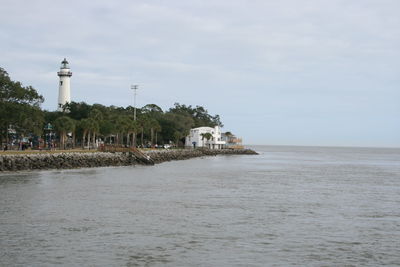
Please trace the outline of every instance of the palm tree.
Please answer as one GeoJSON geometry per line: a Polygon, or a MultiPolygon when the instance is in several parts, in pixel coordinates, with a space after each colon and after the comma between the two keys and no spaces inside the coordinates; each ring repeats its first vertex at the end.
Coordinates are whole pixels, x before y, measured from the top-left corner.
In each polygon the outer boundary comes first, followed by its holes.
{"type": "Polygon", "coordinates": [[[82,119],[81,121],[80,119],[78,126],[79,124],[79,126],[82,130],[82,136],[81,145],[83,149],[85,145],[85,139],[88,132],[89,125],[88,127],[89,122],[88,119],[82,119]]]}
{"type": "Polygon", "coordinates": [[[207,132],[208,133],[204,133],[200,134],[202,136],[203,144],[203,148],[205,144],[204,139],[207,139],[207,143],[212,137],[212,134],[207,132]]]}
{"type": "Polygon", "coordinates": [[[96,121],[98,122],[102,120],[103,120],[103,115],[101,111],[95,108],[93,109],[89,112],[89,118],[91,118],[96,121]]]}
{"type": "Polygon", "coordinates": [[[158,143],[157,136],[158,138],[158,133],[161,132],[162,129],[160,124],[157,122],[158,123],[154,126],[153,130],[155,133],[155,143],[153,144],[157,144],[158,143]]]}
{"type": "MultiPolygon", "coordinates": [[[[122,145],[124,140],[124,134],[127,134],[129,131],[130,126],[131,128],[131,120],[129,116],[123,115],[125,116],[119,116],[116,120],[116,125],[117,143],[121,145],[122,145]]],[[[128,140],[127,141],[128,143],[128,140]]]]}
{"type": "Polygon", "coordinates": [[[182,135],[179,131],[175,131],[173,135],[175,142],[176,147],[180,146],[179,145],[179,141],[182,137],[182,135]]]}
{"type": "Polygon", "coordinates": [[[91,136],[93,140],[93,145],[95,142],[95,135],[99,130],[99,124],[94,119],[90,118],[85,118],[87,119],[82,119],[80,122],[80,126],[83,130],[82,139],[82,147],[84,147],[86,141],[88,147],[90,150],[90,146],[91,136]]]}
{"type": "Polygon", "coordinates": [[[140,127],[137,121],[133,121],[133,125],[132,126],[133,130],[132,135],[132,146],[135,147],[136,147],[136,143],[137,143],[136,139],[138,131],[139,131],[140,127]]]}
{"type": "Polygon", "coordinates": [[[54,121],[54,124],[55,128],[58,132],[60,137],[60,147],[64,149],[65,149],[65,142],[67,134],[67,133],[76,131],[75,130],[75,121],[67,116],[62,116],[58,118],[54,121]]]}
{"type": "Polygon", "coordinates": [[[141,143],[142,149],[144,146],[144,134],[145,128],[149,127],[150,119],[146,116],[140,116],[138,120],[138,125],[141,132],[141,143]]]}
{"type": "Polygon", "coordinates": [[[150,119],[148,122],[148,127],[150,127],[150,137],[151,145],[153,148],[154,144],[154,134],[161,130],[161,127],[157,120],[153,119],[150,119]]]}
{"type": "Polygon", "coordinates": [[[91,125],[91,128],[93,136],[92,138],[93,146],[94,148],[96,145],[96,136],[100,129],[99,126],[100,123],[103,119],[103,115],[101,111],[97,109],[92,109],[89,114],[89,119],[91,119],[93,121],[91,125]]]}
{"type": "Polygon", "coordinates": [[[92,147],[95,147],[96,141],[96,135],[99,131],[99,126],[98,122],[92,119],[89,119],[91,123],[90,124],[89,131],[88,146],[90,149],[90,137],[92,141],[92,147]]]}
{"type": "Polygon", "coordinates": [[[111,145],[111,140],[113,135],[116,131],[115,123],[113,121],[109,120],[102,120],[99,125],[100,126],[100,130],[99,132],[100,134],[104,139],[105,142],[107,138],[109,138],[109,142],[111,145]]]}
{"type": "Polygon", "coordinates": [[[136,134],[140,128],[137,121],[136,121],[129,117],[126,118],[127,122],[126,126],[127,136],[127,145],[129,145],[132,147],[136,147],[136,134]],[[129,137],[132,136],[131,138],[129,137]]]}

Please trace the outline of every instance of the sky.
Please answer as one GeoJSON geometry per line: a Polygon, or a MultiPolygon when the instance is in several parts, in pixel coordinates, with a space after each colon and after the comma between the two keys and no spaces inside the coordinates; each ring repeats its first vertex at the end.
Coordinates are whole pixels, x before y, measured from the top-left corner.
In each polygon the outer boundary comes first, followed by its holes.
{"type": "Polygon", "coordinates": [[[57,75],[62,59],[66,57],[73,73],[71,80],[71,101],[126,107],[133,104],[132,84],[138,84],[137,106],[154,103],[166,110],[176,102],[188,105],[205,107],[211,115],[220,114],[225,131],[230,131],[243,138],[245,144],[400,147],[400,1],[394,0],[197,0],[140,1],[135,0],[96,1],[0,0],[0,66],[7,71],[12,79],[34,87],[44,96],[43,109],[56,110],[59,79],[57,75]]]}

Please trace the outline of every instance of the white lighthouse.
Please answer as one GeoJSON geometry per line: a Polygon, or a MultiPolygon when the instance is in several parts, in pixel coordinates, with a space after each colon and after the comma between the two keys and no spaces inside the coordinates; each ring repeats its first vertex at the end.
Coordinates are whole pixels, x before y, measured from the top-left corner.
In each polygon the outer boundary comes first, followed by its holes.
{"type": "Polygon", "coordinates": [[[63,111],[63,105],[70,102],[70,79],[72,75],[72,73],[70,70],[68,61],[67,61],[65,57],[64,59],[61,63],[60,71],[57,73],[60,78],[59,85],[58,107],[57,110],[59,111],[63,111]]]}

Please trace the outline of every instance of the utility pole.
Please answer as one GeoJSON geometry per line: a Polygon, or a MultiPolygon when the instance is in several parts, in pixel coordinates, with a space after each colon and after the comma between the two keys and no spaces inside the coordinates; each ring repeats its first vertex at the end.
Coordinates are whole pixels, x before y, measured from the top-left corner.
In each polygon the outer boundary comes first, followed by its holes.
{"type": "Polygon", "coordinates": [[[131,85],[131,89],[134,90],[134,121],[136,121],[136,97],[137,93],[138,85],[131,85]]]}

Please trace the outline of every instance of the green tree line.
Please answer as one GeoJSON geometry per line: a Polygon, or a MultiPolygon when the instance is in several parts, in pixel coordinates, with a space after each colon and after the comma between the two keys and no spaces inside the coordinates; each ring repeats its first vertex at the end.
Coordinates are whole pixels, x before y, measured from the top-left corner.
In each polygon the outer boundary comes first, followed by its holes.
{"type": "Polygon", "coordinates": [[[31,86],[24,87],[20,82],[12,81],[6,71],[0,67],[0,143],[11,143],[13,139],[34,136],[49,139],[55,133],[55,138],[61,147],[71,146],[94,147],[96,140],[101,140],[107,144],[114,144],[128,146],[148,146],[161,145],[172,142],[177,145],[183,145],[185,136],[189,134],[190,128],[205,126],[213,127],[217,125],[222,126],[219,115],[211,116],[204,107],[187,105],[176,103],[165,112],[157,104],[148,104],[136,110],[138,117],[134,120],[134,108],[130,106],[126,107],[106,106],[99,104],[90,105],[84,102],[75,102],[67,103],[63,108],[64,112],[42,110],[40,106],[45,99],[31,86]]]}

